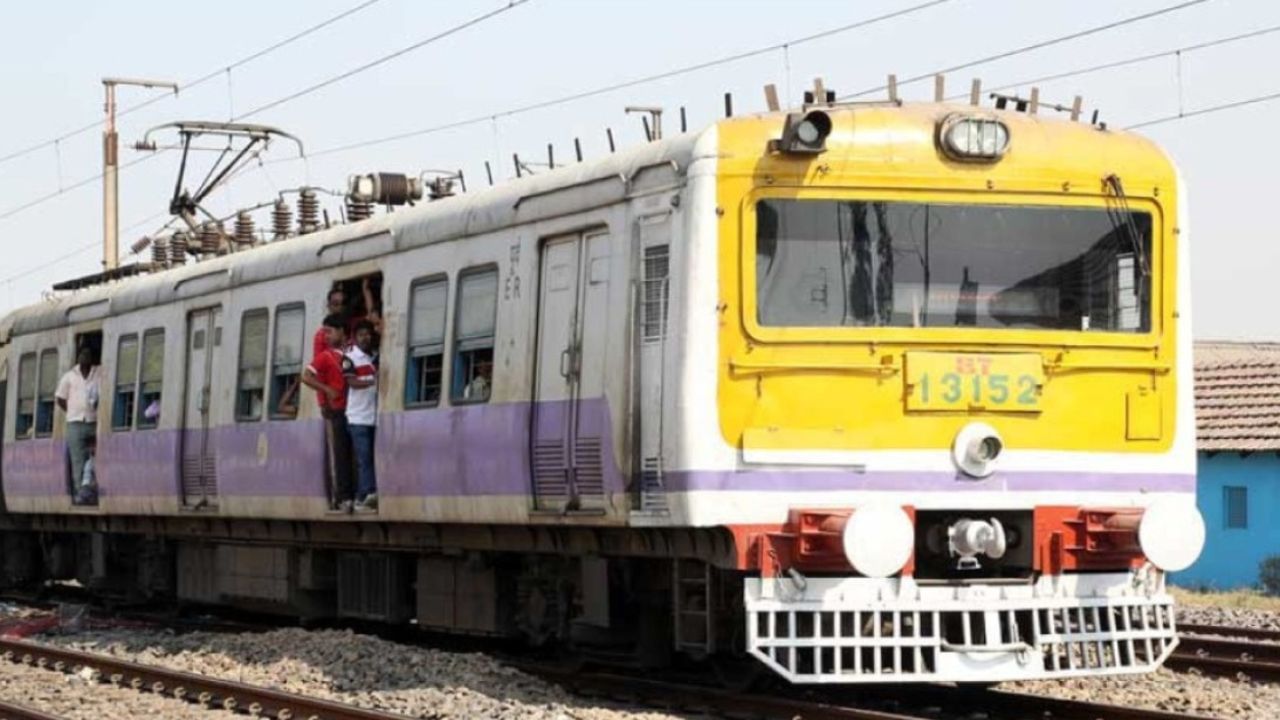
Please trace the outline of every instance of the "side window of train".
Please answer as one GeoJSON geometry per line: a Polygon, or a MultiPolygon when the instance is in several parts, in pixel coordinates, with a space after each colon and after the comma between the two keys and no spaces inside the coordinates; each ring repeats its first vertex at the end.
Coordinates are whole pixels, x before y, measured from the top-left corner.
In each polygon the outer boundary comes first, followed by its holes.
{"type": "Polygon", "coordinates": [[[148,329],[143,336],[139,374],[139,399],[136,406],[137,420],[136,428],[141,429],[155,428],[159,423],[163,388],[164,350],[165,332],[163,328],[148,329]]]}
{"type": "Polygon", "coordinates": [[[39,362],[38,393],[36,406],[35,433],[37,437],[52,435],[54,420],[55,395],[60,376],[58,353],[56,349],[46,349],[40,353],[39,362]]]}
{"type": "Polygon", "coordinates": [[[238,361],[237,388],[235,414],[238,421],[252,421],[261,419],[264,405],[269,317],[268,310],[264,308],[246,311],[242,317],[238,361]]]}
{"type": "Polygon", "coordinates": [[[415,281],[411,286],[407,374],[405,385],[405,407],[431,407],[439,405],[442,393],[448,289],[448,279],[444,276],[436,276],[415,281]]]}
{"type": "Polygon", "coordinates": [[[454,332],[451,399],[454,404],[481,403],[489,400],[491,390],[495,337],[498,273],[494,266],[464,270],[458,282],[454,332]]]}
{"type": "Polygon", "coordinates": [[[15,439],[30,439],[33,435],[35,422],[36,382],[37,357],[35,353],[29,353],[21,356],[18,367],[18,384],[15,426],[15,439]]]}
{"type": "Polygon", "coordinates": [[[273,344],[271,371],[270,415],[272,419],[293,419],[297,417],[305,343],[305,308],[300,302],[276,307],[276,325],[273,344]]]}
{"type": "Polygon", "coordinates": [[[656,341],[662,339],[666,336],[669,293],[669,250],[666,244],[647,246],[643,250],[642,305],[642,337],[644,341],[656,341]]]}
{"type": "Polygon", "coordinates": [[[112,430],[117,431],[124,431],[132,429],[137,396],[137,375],[139,352],[139,343],[136,333],[119,337],[115,366],[114,402],[112,408],[112,430]]]}

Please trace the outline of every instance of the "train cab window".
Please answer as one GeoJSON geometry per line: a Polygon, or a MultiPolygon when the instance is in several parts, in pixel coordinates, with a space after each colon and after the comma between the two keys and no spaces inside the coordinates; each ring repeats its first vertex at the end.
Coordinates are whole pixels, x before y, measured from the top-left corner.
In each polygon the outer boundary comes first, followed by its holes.
{"type": "Polygon", "coordinates": [[[407,375],[405,387],[405,406],[435,406],[439,404],[442,390],[447,308],[448,280],[444,276],[417,281],[411,287],[407,375]]]}
{"type": "Polygon", "coordinates": [[[112,429],[118,431],[131,429],[134,416],[137,396],[137,377],[139,344],[137,335],[131,334],[120,337],[115,363],[115,375],[114,398],[112,409],[112,429]]]}
{"type": "Polygon", "coordinates": [[[276,419],[293,419],[297,416],[300,379],[303,365],[305,341],[305,310],[302,304],[292,304],[277,308],[271,372],[271,418],[276,419]]]}
{"type": "Polygon", "coordinates": [[[248,310],[242,315],[239,351],[236,404],[236,419],[242,421],[260,420],[263,414],[269,317],[267,309],[248,310]]]}
{"type": "Polygon", "coordinates": [[[145,332],[143,337],[139,375],[139,399],[136,406],[137,418],[137,428],[155,428],[159,423],[163,386],[164,352],[164,329],[153,329],[145,332]]]}
{"type": "Polygon", "coordinates": [[[756,204],[756,321],[765,327],[967,327],[1085,332],[1138,333],[1151,330],[1152,268],[1153,219],[1151,213],[1110,208],[905,202],[872,200],[766,199],[756,204]]]}
{"type": "Polygon", "coordinates": [[[496,268],[487,268],[465,271],[459,278],[457,296],[454,334],[451,400],[454,404],[488,402],[491,390],[495,337],[498,274],[496,268]]]}
{"type": "Polygon", "coordinates": [[[48,349],[41,352],[39,359],[38,389],[36,406],[35,433],[37,437],[50,435],[53,429],[54,419],[55,395],[61,375],[59,365],[58,352],[54,349],[48,349]]]}
{"type": "Polygon", "coordinates": [[[18,371],[18,385],[15,428],[15,439],[28,439],[32,437],[35,423],[36,382],[37,357],[33,352],[20,357],[18,371]]]}

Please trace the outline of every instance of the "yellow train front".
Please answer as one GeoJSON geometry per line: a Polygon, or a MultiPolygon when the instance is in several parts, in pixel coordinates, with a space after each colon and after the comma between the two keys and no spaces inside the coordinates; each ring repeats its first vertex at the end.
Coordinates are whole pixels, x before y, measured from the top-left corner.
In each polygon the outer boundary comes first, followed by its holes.
{"type": "Polygon", "coordinates": [[[1195,508],[1187,234],[1180,179],[1170,160],[1146,138],[1081,122],[963,105],[807,106],[803,112],[727,120],[703,137],[691,176],[714,173],[714,218],[707,212],[688,252],[680,401],[679,485],[690,524],[727,526],[734,533],[737,567],[745,571],[745,649],[792,682],[833,683],[934,680],[979,682],[1154,670],[1177,644],[1166,574],[1191,564],[1203,543],[1203,522],[1195,508]]]}

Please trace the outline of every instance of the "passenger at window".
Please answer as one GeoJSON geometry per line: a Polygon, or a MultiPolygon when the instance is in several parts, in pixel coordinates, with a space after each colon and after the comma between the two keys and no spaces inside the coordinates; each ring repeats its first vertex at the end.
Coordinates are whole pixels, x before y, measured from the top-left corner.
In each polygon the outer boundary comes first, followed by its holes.
{"type": "Polygon", "coordinates": [[[375,324],[367,318],[355,324],[355,343],[345,354],[350,363],[346,382],[349,387],[346,412],[348,428],[355,457],[357,474],[355,510],[376,510],[378,501],[374,452],[377,410],[377,386],[379,359],[374,347],[375,333],[375,324]]]}
{"type": "MultiPolygon", "coordinates": [[[[99,384],[100,368],[95,363],[92,349],[86,345],[78,350],[77,365],[63,375],[55,393],[57,405],[66,415],[66,439],[71,469],[70,477],[73,486],[81,481],[89,451],[96,434],[97,410],[99,398],[99,384]]],[[[71,493],[75,497],[74,486],[71,493]]]]}
{"type": "Polygon", "coordinates": [[[487,401],[490,395],[492,372],[492,363],[491,359],[484,358],[477,361],[475,375],[464,388],[463,399],[472,401],[487,401]]]}
{"type": "MultiPolygon", "coordinates": [[[[335,286],[328,292],[326,310],[326,318],[336,315],[345,318],[347,311],[345,294],[341,288],[335,286]]],[[[313,337],[313,359],[324,353],[329,347],[327,327],[322,323],[313,337]]]]}
{"type": "Polygon", "coordinates": [[[325,436],[331,484],[330,497],[332,509],[351,513],[353,492],[351,438],[348,432],[346,412],[347,402],[347,382],[343,372],[344,356],[341,350],[346,344],[346,320],[341,314],[329,314],[321,327],[325,330],[326,346],[303,371],[302,383],[317,391],[318,403],[327,428],[325,436]]]}

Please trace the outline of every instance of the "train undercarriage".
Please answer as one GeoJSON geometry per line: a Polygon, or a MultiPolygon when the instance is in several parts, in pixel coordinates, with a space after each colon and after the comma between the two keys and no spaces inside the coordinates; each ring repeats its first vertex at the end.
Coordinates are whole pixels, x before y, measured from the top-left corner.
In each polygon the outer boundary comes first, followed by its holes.
{"type": "Polygon", "coordinates": [[[85,515],[9,516],[0,521],[1,585],[12,588],[31,587],[47,581],[74,580],[95,594],[115,599],[232,608],[314,622],[334,620],[413,626],[426,631],[508,639],[597,662],[657,668],[694,660],[735,686],[769,674],[793,683],[858,683],[944,680],[966,682],[1154,671],[1176,645],[1172,603],[1160,575],[1149,570],[946,582],[917,578],[861,578],[842,573],[789,573],[770,578],[734,569],[732,535],[721,529],[648,529],[311,522],[198,518],[108,518],[85,515]]]}
{"type": "Polygon", "coordinates": [[[231,608],[310,622],[341,620],[417,626],[425,631],[510,639],[592,660],[636,666],[667,667],[682,656],[714,667],[764,669],[746,655],[742,572],[716,566],[729,555],[729,534],[712,531],[623,530],[573,527],[427,526],[356,523],[350,524],[186,518],[106,518],[86,516],[6,516],[0,536],[0,588],[34,588],[48,581],[75,581],[95,595],[114,600],[231,608]]]}

